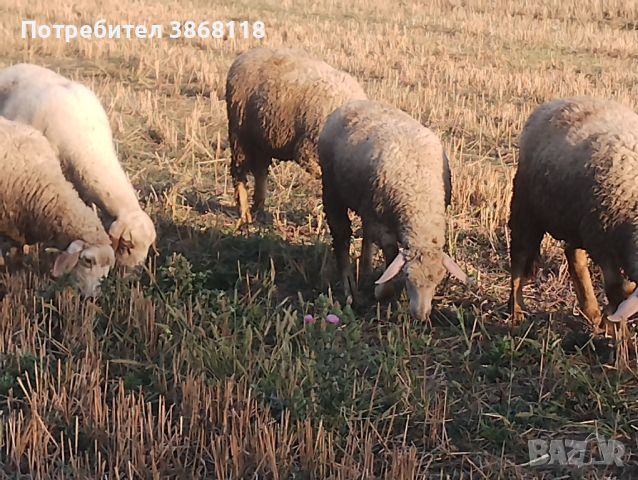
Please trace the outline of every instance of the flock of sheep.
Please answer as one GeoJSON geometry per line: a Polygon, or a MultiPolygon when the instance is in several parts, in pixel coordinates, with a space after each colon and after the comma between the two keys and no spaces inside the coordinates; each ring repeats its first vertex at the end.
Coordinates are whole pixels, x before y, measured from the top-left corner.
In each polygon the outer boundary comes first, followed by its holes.
{"type": "Polygon", "coordinates": [[[83,294],[90,296],[98,295],[100,282],[117,262],[128,269],[145,262],[149,248],[156,240],[156,232],[152,221],[139,204],[136,193],[117,158],[108,118],[99,100],[90,89],[37,65],[17,64],[0,71],[0,152],[2,156],[2,190],[0,194],[0,234],[21,245],[41,242],[59,250],[51,272],[54,278],[72,272],[83,294]],[[96,210],[88,207],[86,203],[98,206],[104,218],[99,218],[96,210]],[[108,224],[107,232],[102,221],[108,224]]]}
{"type": "MultiPolygon", "coordinates": [[[[445,149],[436,134],[399,109],[370,99],[354,77],[308,55],[303,50],[256,47],[236,57],[227,74],[226,97],[232,174],[240,222],[250,222],[264,209],[271,159],[293,160],[321,179],[323,205],[332,238],[332,243],[347,302],[357,301],[357,289],[349,252],[352,232],[348,209],[361,217],[363,234],[361,273],[371,274],[374,246],[381,247],[387,267],[376,283],[374,297],[382,302],[394,294],[393,280],[403,272],[411,316],[424,320],[430,313],[434,290],[447,271],[464,283],[471,283],[468,276],[444,250],[447,208],[452,200],[452,176],[445,149]],[[255,179],[252,207],[247,190],[248,173],[255,179]]],[[[0,234],[21,245],[40,242],[59,250],[52,269],[54,278],[70,272],[84,295],[98,295],[100,282],[117,263],[131,269],[143,263],[157,235],[152,221],[140,206],[135,192],[116,155],[108,119],[97,97],[88,88],[37,65],[17,64],[0,71],[0,131],[3,174],[0,178],[0,234]]],[[[584,96],[554,100],[537,107],[524,126],[519,145],[520,156],[514,184],[509,225],[511,232],[511,312],[514,322],[523,318],[522,287],[531,276],[544,233],[565,242],[565,255],[581,309],[597,332],[610,322],[625,320],[638,311],[638,152],[638,114],[615,101],[584,96]],[[603,313],[599,309],[588,269],[588,255],[602,269],[608,305],[603,313]]]]}

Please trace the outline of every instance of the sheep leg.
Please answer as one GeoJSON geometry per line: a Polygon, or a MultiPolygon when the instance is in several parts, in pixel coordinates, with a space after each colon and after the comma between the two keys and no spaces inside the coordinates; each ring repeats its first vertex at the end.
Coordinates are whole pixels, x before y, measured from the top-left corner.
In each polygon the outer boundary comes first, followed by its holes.
{"type": "MultiPolygon", "coordinates": [[[[397,241],[389,241],[389,239],[384,239],[382,245],[382,249],[387,269],[399,252],[397,241]]],[[[375,298],[379,301],[386,301],[394,295],[394,282],[390,281],[375,286],[375,298]]]]}
{"type": "MultiPolygon", "coordinates": [[[[589,270],[587,253],[582,249],[572,247],[568,245],[565,249],[565,253],[568,264],[569,273],[573,283],[581,310],[594,327],[597,330],[601,322],[601,315],[600,310],[593,287],[589,270]]],[[[621,280],[620,285],[623,285],[621,280]]]]}
{"type": "Polygon", "coordinates": [[[523,287],[529,280],[533,273],[535,260],[539,253],[540,244],[544,234],[542,230],[534,229],[526,217],[519,220],[518,215],[513,215],[510,221],[511,233],[510,263],[511,265],[511,289],[509,303],[512,322],[517,323],[524,319],[523,287]]]}
{"type": "Polygon", "coordinates": [[[371,228],[368,223],[364,221],[363,224],[363,236],[362,249],[361,264],[360,271],[362,276],[366,276],[371,274],[373,265],[372,264],[374,253],[374,246],[373,236],[371,232],[371,228]]]}
{"type": "Polygon", "coordinates": [[[349,252],[350,241],[352,234],[351,222],[348,216],[348,209],[334,198],[329,188],[324,185],[323,193],[324,191],[323,200],[325,213],[332,237],[332,244],[334,252],[336,258],[337,268],[342,278],[344,293],[347,303],[352,303],[357,295],[354,275],[353,275],[349,252]]]}
{"type": "Polygon", "coordinates": [[[605,292],[608,304],[606,309],[611,315],[618,307],[618,306],[631,292],[626,290],[631,282],[626,282],[621,275],[620,269],[608,263],[600,263],[603,275],[605,292]]]}
{"type": "Polygon", "coordinates": [[[265,200],[267,195],[268,179],[268,174],[270,163],[270,158],[255,155],[253,158],[251,169],[254,179],[254,185],[253,204],[251,210],[252,215],[255,216],[262,214],[264,210],[265,200]]]}
{"type": "Polygon", "coordinates": [[[230,137],[231,151],[231,159],[230,172],[233,180],[235,192],[235,198],[240,217],[238,224],[252,222],[252,217],[249,209],[249,205],[247,185],[247,174],[249,170],[249,156],[235,135],[231,133],[230,137]]]}
{"type": "Polygon", "coordinates": [[[624,300],[632,294],[636,287],[635,282],[623,278],[620,268],[610,263],[599,262],[603,273],[605,292],[607,299],[607,304],[603,311],[602,323],[599,330],[603,330],[608,334],[613,334],[613,325],[607,321],[607,317],[613,314],[624,300]]]}
{"type": "Polygon", "coordinates": [[[634,282],[630,280],[623,279],[623,289],[624,297],[625,299],[631,295],[636,289],[638,285],[634,282]]]}

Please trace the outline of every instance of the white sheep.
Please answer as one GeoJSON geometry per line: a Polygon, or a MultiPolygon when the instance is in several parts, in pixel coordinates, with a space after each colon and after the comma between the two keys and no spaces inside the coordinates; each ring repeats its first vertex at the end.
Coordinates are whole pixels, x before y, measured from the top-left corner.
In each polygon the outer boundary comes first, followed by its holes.
{"type": "Polygon", "coordinates": [[[242,222],[252,222],[252,215],[262,212],[266,196],[268,171],[272,158],[295,161],[313,176],[320,175],[317,152],[317,138],[327,115],[339,106],[350,100],[368,98],[359,84],[351,75],[337,69],[299,49],[275,49],[259,47],[247,51],[236,58],[228,71],[226,87],[226,96],[229,138],[231,150],[231,175],[233,179],[237,204],[242,222]],[[253,175],[255,182],[252,213],[249,209],[246,185],[248,172],[253,175]]]}
{"type": "Polygon", "coordinates": [[[433,132],[399,109],[370,100],[358,100],[347,103],[329,115],[319,137],[318,150],[322,172],[323,204],[333,241],[333,247],[347,298],[355,293],[354,277],[350,267],[349,246],[352,233],[348,210],[354,211],[361,217],[363,229],[362,273],[367,275],[372,270],[373,244],[381,246],[386,262],[386,270],[376,283],[375,296],[380,300],[387,298],[392,291],[389,281],[403,270],[406,274],[406,284],[410,301],[410,312],[414,318],[423,319],[429,316],[434,292],[446,269],[465,284],[469,278],[456,263],[443,251],[446,227],[446,208],[451,198],[451,172],[440,140],[433,132]]]}
{"type": "Polygon", "coordinates": [[[99,291],[101,280],[108,275],[110,268],[115,264],[115,256],[109,237],[95,212],[82,201],[73,186],[64,176],[55,153],[46,139],[40,132],[26,125],[0,118],[0,167],[4,173],[0,176],[0,234],[20,245],[32,244],[40,242],[63,251],[56,258],[51,274],[56,278],[71,272],[84,296],[96,296],[99,291]]]}
{"type": "Polygon", "coordinates": [[[94,203],[111,218],[108,230],[118,262],[127,267],[134,267],[144,262],[150,246],[155,242],[156,232],[152,221],[140,206],[134,188],[119,162],[114,147],[108,118],[99,100],[93,92],[82,84],[70,80],[46,68],[31,64],[16,64],[0,71],[0,115],[12,120],[27,124],[41,131],[50,142],[60,159],[63,171],[85,201],[94,203]]]}

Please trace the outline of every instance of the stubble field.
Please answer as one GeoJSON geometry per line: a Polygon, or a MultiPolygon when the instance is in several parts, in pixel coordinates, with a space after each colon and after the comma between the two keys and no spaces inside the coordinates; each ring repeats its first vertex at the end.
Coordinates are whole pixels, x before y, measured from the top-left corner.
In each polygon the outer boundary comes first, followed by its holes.
{"type": "MultiPolygon", "coordinates": [[[[541,269],[525,296],[532,318],[511,332],[508,323],[508,211],[519,130],[534,106],[555,97],[584,93],[615,98],[635,108],[638,95],[636,2],[471,0],[418,2],[369,0],[162,2],[123,0],[114,3],[5,0],[0,3],[0,67],[23,61],[44,65],[89,85],[99,95],[111,120],[119,156],[158,229],[158,245],[139,280],[110,276],[98,301],[82,301],[73,290],[53,283],[46,275],[52,258],[41,248],[28,256],[23,267],[3,270],[0,281],[0,478],[243,478],[402,479],[425,478],[631,478],[638,473],[638,365],[633,347],[588,341],[559,243],[545,239],[541,269]],[[351,309],[343,305],[320,199],[320,183],[291,163],[275,163],[271,171],[266,221],[238,231],[229,166],[224,89],[226,71],[238,52],[257,45],[301,47],[359,79],[369,96],[405,110],[442,137],[453,168],[453,204],[450,210],[447,249],[480,285],[469,291],[450,278],[440,285],[430,324],[410,320],[405,301],[351,309]],[[624,466],[529,467],[528,439],[584,439],[593,433],[625,444],[624,466]],[[19,26],[24,18],[50,24],[93,24],[102,17],[109,24],[164,24],[163,39],[21,39],[19,26]],[[264,21],[266,39],[168,39],[170,21],[264,21]],[[339,326],[322,321],[329,312],[342,317],[339,326]],[[307,312],[318,318],[316,324],[303,325],[307,312]]],[[[359,238],[352,243],[353,256],[361,251],[359,238]]]]}

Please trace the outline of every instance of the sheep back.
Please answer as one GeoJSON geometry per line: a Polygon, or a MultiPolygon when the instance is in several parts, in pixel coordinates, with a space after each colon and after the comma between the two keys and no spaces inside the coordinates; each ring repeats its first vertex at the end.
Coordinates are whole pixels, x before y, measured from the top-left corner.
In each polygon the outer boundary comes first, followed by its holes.
{"type": "Polygon", "coordinates": [[[227,109],[230,135],[236,135],[239,141],[250,149],[257,149],[264,155],[282,160],[295,160],[311,172],[318,173],[318,165],[316,155],[316,141],[326,116],[339,106],[353,99],[365,99],[366,95],[357,81],[347,73],[336,69],[298,49],[273,49],[258,47],[245,52],[235,59],[228,72],[226,88],[227,109]]]}
{"type": "Polygon", "coordinates": [[[403,111],[374,101],[362,100],[350,102],[338,109],[329,116],[321,133],[318,146],[324,185],[328,185],[331,193],[340,202],[356,212],[363,218],[385,225],[396,234],[400,243],[407,247],[438,251],[434,256],[440,263],[446,225],[445,208],[451,192],[451,183],[449,170],[441,142],[435,134],[403,111]]]}
{"type": "MultiPolygon", "coordinates": [[[[514,183],[512,206],[514,214],[524,215],[529,223],[576,248],[585,248],[596,262],[614,249],[621,262],[628,266],[636,263],[635,241],[638,232],[638,115],[628,108],[614,101],[584,96],[554,100],[541,105],[533,112],[524,126],[519,142],[520,156],[514,183]]],[[[638,270],[632,267],[634,279],[638,279],[638,270]]]]}
{"type": "Polygon", "coordinates": [[[99,99],[88,87],[68,79],[46,68],[31,64],[16,64],[0,71],[0,114],[9,119],[30,125],[43,133],[50,142],[59,158],[66,177],[70,179],[81,196],[85,201],[94,203],[114,218],[126,211],[139,209],[138,201],[134,190],[116,155],[109,120],[99,99]]]}
{"type": "Polygon", "coordinates": [[[84,203],[64,176],[54,152],[46,138],[38,131],[26,125],[0,118],[0,167],[4,173],[0,178],[0,233],[20,244],[44,242],[64,250],[72,241],[80,239],[92,245],[110,245],[109,239],[95,212],[84,203]]]}

